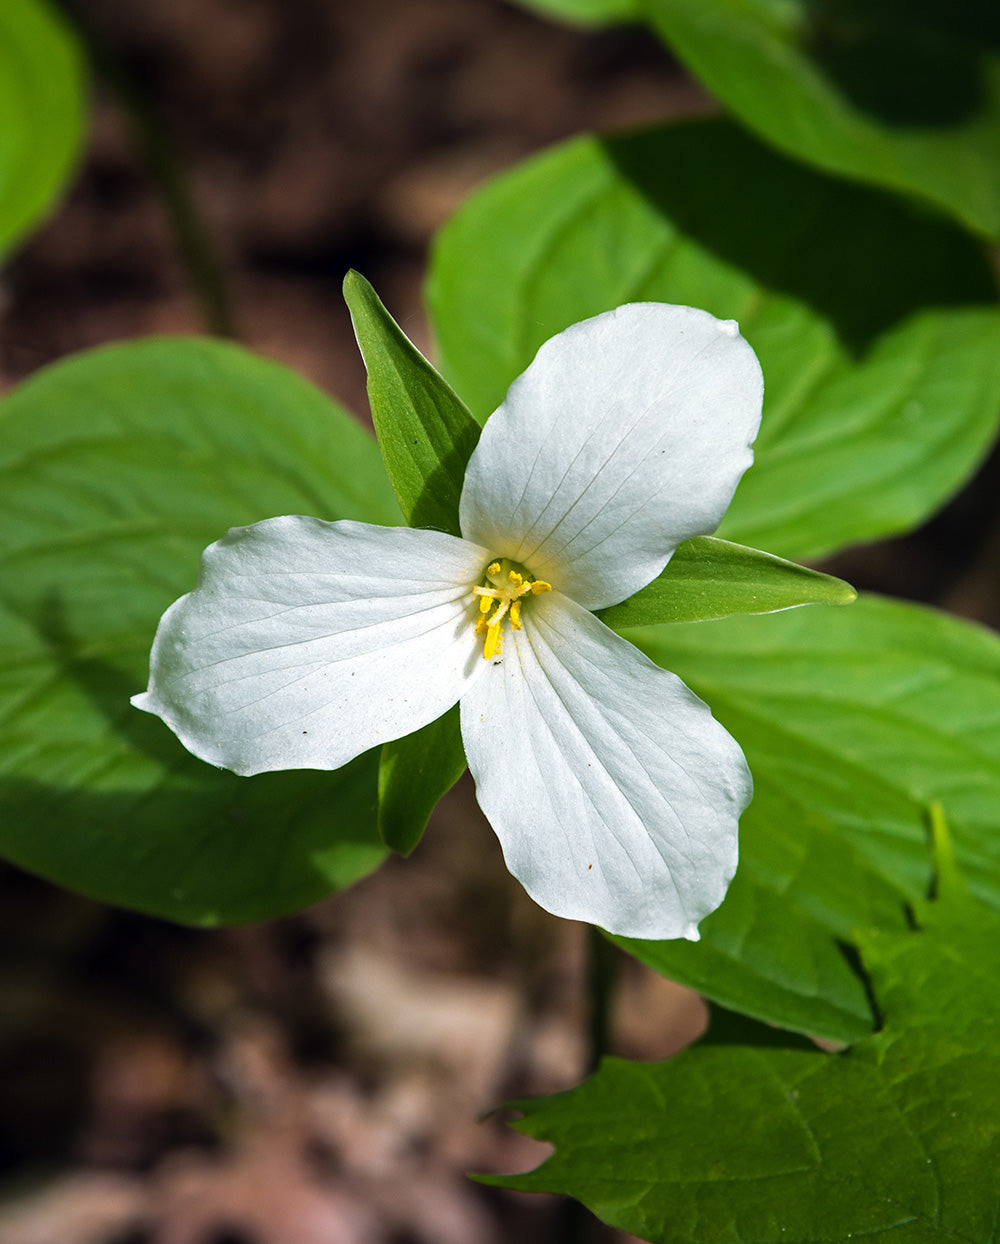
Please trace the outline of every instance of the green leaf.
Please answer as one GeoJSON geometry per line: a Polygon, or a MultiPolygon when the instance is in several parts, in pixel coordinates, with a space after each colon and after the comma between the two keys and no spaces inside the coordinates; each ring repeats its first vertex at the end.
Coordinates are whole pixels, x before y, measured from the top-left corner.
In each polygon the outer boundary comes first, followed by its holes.
{"type": "Polygon", "coordinates": [[[1000,1162],[1000,1027],[995,986],[1000,971],[1000,919],[966,896],[952,895],[921,909],[922,930],[865,935],[860,948],[886,1024],[843,1055],[774,1046],[774,1041],[734,1044],[702,1043],[661,1064],[635,1064],[609,1058],[590,1081],[566,1094],[514,1104],[526,1113],[517,1129],[556,1145],[556,1153],[538,1170],[521,1176],[487,1178],[485,1183],[576,1196],[605,1221],[657,1244],[846,1242],[883,1233],[904,1244],[959,1240],[992,1244],[1000,1211],[996,1175],[1000,1162]]]}
{"type": "Polygon", "coordinates": [[[373,419],[385,465],[403,513],[411,526],[433,528],[460,536],[459,505],[466,467],[479,436],[479,427],[459,398],[408,340],[381,303],[371,285],[354,270],[345,277],[344,292],[368,374],[368,390],[373,419]]]}
{"type": "Polygon", "coordinates": [[[681,544],[660,576],[627,600],[598,612],[600,619],[613,628],[661,623],[675,623],[716,619],[737,614],[762,614],[808,604],[846,605],[857,599],[856,590],[841,580],[760,551],[711,537],[696,537],[681,544]]]}
{"type": "Polygon", "coordinates": [[[5,0],[0,7],[0,258],[10,251],[19,240],[49,213],[74,169],[84,136],[85,96],[83,53],[74,37],[55,11],[41,0],[5,0]]]}
{"type": "Polygon", "coordinates": [[[762,617],[745,616],[694,625],[636,629],[624,633],[661,665],[679,674],[741,743],[754,776],[755,798],[741,821],[741,863],[722,907],[702,922],[700,943],[623,940],[619,943],[654,969],[699,989],[724,1006],[803,1032],[847,1042],[870,1030],[873,1022],[865,983],[844,946],[858,929],[905,927],[904,905],[920,898],[926,887],[927,810],[940,799],[948,811],[957,858],[976,895],[1000,909],[1000,835],[996,831],[1000,794],[1000,642],[994,634],[930,610],[864,596],[848,610],[798,610],[762,617]]]}
{"type": "Polygon", "coordinates": [[[336,773],[293,772],[242,779],[193,759],[162,723],[129,707],[128,697],[146,684],[150,646],[159,617],[173,599],[194,586],[201,549],[231,527],[287,512],[392,523],[399,515],[373,439],[343,411],[286,369],[231,346],[205,341],[163,340],[108,348],[78,356],[41,372],[0,402],[0,819],[0,852],[40,875],[91,895],[181,921],[206,924],[258,919],[298,908],[371,871],[384,854],[376,829],[377,752],[371,752],[336,773]]]}
{"type": "Polygon", "coordinates": [[[572,141],[498,179],[470,200],[438,238],[429,292],[445,373],[479,418],[485,420],[543,341],[576,321],[629,301],[656,300],[703,307],[721,317],[736,319],[761,360],[765,379],[764,417],[753,466],[742,482],[718,535],[798,560],[908,528],[932,512],[969,475],[994,438],[1000,406],[1000,319],[993,283],[978,244],[955,228],[917,214],[890,196],[824,178],[776,156],[726,122],[700,122],[609,139],[572,141]]]}
{"type": "Polygon", "coordinates": [[[625,22],[637,22],[642,19],[641,0],[515,0],[520,6],[547,16],[585,25],[601,25],[625,22]]]}
{"type": "Polygon", "coordinates": [[[460,730],[459,709],[457,704],[439,719],[411,735],[383,745],[379,773],[379,831],[386,846],[403,855],[409,855],[419,842],[431,813],[439,799],[459,780],[466,768],[466,758],[460,730]]]}
{"type": "Polygon", "coordinates": [[[825,170],[911,193],[943,209],[976,231],[993,238],[1000,236],[1000,18],[993,0],[974,0],[954,5],[900,0],[780,0],[642,0],[646,17],[671,48],[726,106],[762,137],[782,149],[825,170]]]}

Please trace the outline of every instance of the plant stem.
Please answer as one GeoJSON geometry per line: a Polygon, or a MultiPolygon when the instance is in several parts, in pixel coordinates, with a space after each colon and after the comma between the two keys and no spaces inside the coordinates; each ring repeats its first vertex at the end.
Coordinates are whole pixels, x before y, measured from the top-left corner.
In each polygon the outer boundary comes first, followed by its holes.
{"type": "Polygon", "coordinates": [[[587,926],[588,950],[587,980],[589,997],[588,1036],[585,1071],[587,1075],[596,1071],[602,1058],[609,1051],[612,1020],[612,1005],[617,966],[616,949],[595,926],[587,926]]]}
{"type": "MultiPolygon", "coordinates": [[[[587,943],[586,985],[588,1000],[584,1075],[589,1076],[597,1070],[601,1060],[609,1051],[612,1025],[612,1006],[617,964],[617,950],[595,926],[587,925],[587,943]]],[[[568,1198],[562,1206],[552,1244],[594,1244],[600,1229],[599,1221],[579,1202],[568,1198]]]]}
{"type": "Polygon", "coordinates": [[[62,7],[86,46],[92,63],[127,118],[133,142],[147,173],[158,192],[167,214],[185,270],[199,301],[206,330],[216,336],[235,337],[234,323],[222,268],[197,208],[181,163],[166,129],[136,79],[78,11],[72,0],[63,0],[62,7]]]}

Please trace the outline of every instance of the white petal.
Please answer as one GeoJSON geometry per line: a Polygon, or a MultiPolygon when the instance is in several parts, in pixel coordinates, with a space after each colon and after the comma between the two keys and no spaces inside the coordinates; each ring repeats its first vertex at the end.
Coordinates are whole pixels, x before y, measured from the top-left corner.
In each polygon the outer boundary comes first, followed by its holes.
{"type": "Polygon", "coordinates": [[[472,634],[476,613],[470,587],[481,577],[486,552],[445,533],[285,516],[233,531],[204,552],[197,589],[174,603],[161,620],[152,651],[150,690],[133,698],[135,706],[160,716],[196,756],[241,774],[293,768],[334,769],[373,746],[406,735],[442,715],[482,671],[481,641],[472,634]]]}
{"type": "Polygon", "coordinates": [[[721,903],[737,864],[737,821],[753,790],[741,749],[700,700],[675,676],[663,670],[573,602],[555,593],[532,600],[523,615],[524,631],[503,636],[502,666],[493,665],[461,701],[462,733],[480,804],[501,841],[508,867],[536,902],[556,915],[590,921],[616,934],[646,938],[697,938],[697,922],[721,903]]]}
{"type": "Polygon", "coordinates": [[[489,420],[469,464],[461,501],[461,528],[467,539],[520,563],[591,610],[623,600],[660,574],[677,544],[690,537],[715,531],[752,456],[750,448],[759,427],[763,386],[759,363],[732,321],[725,322],[694,308],[647,303],[627,305],[577,324],[547,342],[489,420]]]}

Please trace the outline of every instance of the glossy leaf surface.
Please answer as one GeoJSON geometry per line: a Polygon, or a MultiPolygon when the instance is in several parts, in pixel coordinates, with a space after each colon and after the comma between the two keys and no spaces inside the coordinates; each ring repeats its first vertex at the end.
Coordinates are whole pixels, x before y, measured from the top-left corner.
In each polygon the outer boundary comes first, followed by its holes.
{"type": "Polygon", "coordinates": [[[873,1022],[865,985],[845,947],[857,929],[905,927],[905,904],[919,899],[927,889],[927,811],[939,799],[949,815],[956,852],[975,895],[1000,909],[1000,842],[996,811],[1000,803],[1000,641],[992,633],[927,609],[864,596],[847,610],[802,609],[761,617],[741,617],[690,626],[637,628],[625,634],[702,696],[743,747],[754,778],[755,798],[741,820],[740,869],[721,908],[702,922],[699,944],[631,940],[622,944],[650,966],[697,988],[722,1005],[794,1029],[847,1042],[870,1030],[873,1022]]]}
{"type": "Polygon", "coordinates": [[[1000,319],[991,278],[977,244],[957,230],[915,213],[885,195],[827,179],[777,157],[725,122],[691,123],[612,139],[572,141],[494,181],[467,203],[439,238],[429,291],[443,357],[442,371],[483,421],[544,340],[575,321],[629,301],[656,300],[696,306],[737,321],[761,361],[765,378],[764,419],[752,466],[717,534],[792,559],[812,558],[850,543],[905,529],[934,510],[970,473],[995,435],[1000,398],[1000,319]]]}
{"type": "Polygon", "coordinates": [[[233,347],[203,341],[163,340],[110,348],[81,355],[41,372],[0,403],[0,705],[0,850],[23,867],[94,896],[186,922],[213,923],[258,919],[300,907],[372,870],[384,854],[376,830],[377,752],[363,756],[338,773],[288,772],[243,780],[193,759],[162,723],[131,708],[127,698],[145,685],[149,651],[159,616],[173,599],[193,587],[202,548],[231,527],[285,512],[393,523],[399,516],[373,439],[341,410],[293,373],[233,347]]]}
{"type": "Polygon", "coordinates": [[[909,1244],[962,1240],[987,1244],[994,1239],[1000,1201],[995,1177],[1000,1155],[1000,1034],[994,988],[1000,965],[1000,921],[995,913],[954,892],[919,912],[921,930],[863,935],[859,947],[885,1020],[883,1029],[837,1055],[782,1042],[781,1034],[748,1026],[743,1034],[715,1036],[661,1064],[633,1064],[609,1058],[591,1080],[566,1094],[516,1103],[526,1114],[518,1129],[556,1145],[556,1154],[534,1173],[486,1181],[527,1190],[565,1193],[583,1201],[603,1220],[657,1244],[700,1244],[707,1240],[838,1244],[879,1234],[909,1244]]]}
{"type": "Polygon", "coordinates": [[[641,0],[645,16],[671,48],[726,106],[759,134],[786,152],[830,171],[907,192],[931,202],[985,236],[1000,237],[1000,12],[991,0],[965,0],[952,4],[897,0],[782,0],[641,0]]]}

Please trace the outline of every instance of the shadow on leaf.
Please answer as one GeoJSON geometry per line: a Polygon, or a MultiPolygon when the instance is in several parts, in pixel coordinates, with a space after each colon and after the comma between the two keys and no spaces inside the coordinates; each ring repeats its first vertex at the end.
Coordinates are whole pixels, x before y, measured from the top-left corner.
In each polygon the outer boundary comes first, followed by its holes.
{"type": "Polygon", "coordinates": [[[679,231],[771,291],[789,295],[830,320],[846,349],[860,357],[884,331],[913,313],[928,307],[992,305],[996,297],[977,242],[963,232],[888,194],[823,177],[774,153],[728,122],[708,120],[606,139],[602,145],[619,172],[679,231]],[[717,170],[718,176],[706,176],[706,167],[717,170]]]}
{"type": "Polygon", "coordinates": [[[896,127],[951,128],[973,119],[988,104],[987,57],[1000,49],[1000,8],[991,0],[959,0],[943,5],[932,0],[806,0],[806,21],[801,31],[801,45],[836,87],[856,107],[884,125],[896,127]]]}
{"type": "Polygon", "coordinates": [[[57,707],[48,710],[54,737],[36,737],[0,785],[0,852],[22,867],[89,896],[185,923],[211,925],[263,919],[296,910],[364,876],[378,865],[385,853],[376,829],[377,748],[337,771],[289,771],[242,778],[191,757],[162,722],[128,704],[137,687],[134,674],[87,653],[81,639],[72,633],[61,597],[49,594],[31,621],[53,666],[52,688],[58,697],[68,686],[81,690],[94,713],[57,707]]]}

